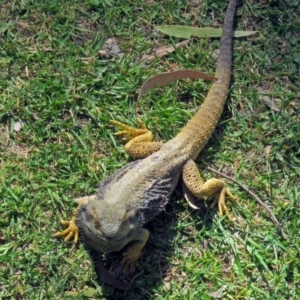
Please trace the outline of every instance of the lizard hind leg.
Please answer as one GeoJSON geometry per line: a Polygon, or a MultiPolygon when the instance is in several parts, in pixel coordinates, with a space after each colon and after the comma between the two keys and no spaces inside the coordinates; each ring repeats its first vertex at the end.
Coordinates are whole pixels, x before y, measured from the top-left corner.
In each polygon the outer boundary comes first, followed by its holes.
{"type": "Polygon", "coordinates": [[[122,130],[115,133],[116,136],[123,136],[122,140],[126,142],[124,147],[127,153],[132,157],[136,159],[144,158],[155,152],[160,149],[163,143],[153,141],[153,135],[151,131],[146,128],[146,127],[139,118],[137,121],[139,128],[131,127],[123,123],[117,121],[111,120],[110,123],[116,126],[121,128],[122,130]]]}
{"type": "Polygon", "coordinates": [[[188,190],[196,197],[200,199],[206,199],[204,198],[212,199],[213,197],[213,201],[209,208],[211,208],[218,205],[218,209],[221,216],[225,214],[229,220],[232,220],[232,217],[227,207],[225,200],[227,195],[234,203],[236,201],[235,197],[234,197],[226,186],[226,183],[220,179],[212,178],[204,182],[202,178],[198,168],[195,162],[191,159],[186,162],[183,168],[183,181],[188,190]]]}

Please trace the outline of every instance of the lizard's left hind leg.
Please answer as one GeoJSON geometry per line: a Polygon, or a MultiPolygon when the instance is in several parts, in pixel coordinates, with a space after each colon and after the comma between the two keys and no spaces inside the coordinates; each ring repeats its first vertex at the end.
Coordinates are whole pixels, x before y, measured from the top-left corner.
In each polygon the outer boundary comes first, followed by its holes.
{"type": "Polygon", "coordinates": [[[193,160],[189,159],[186,163],[183,168],[183,181],[188,190],[196,197],[200,199],[208,198],[209,199],[213,199],[213,203],[209,206],[212,208],[218,204],[218,208],[220,215],[226,214],[229,220],[233,220],[225,202],[226,195],[230,199],[235,202],[236,200],[227,187],[225,182],[219,179],[213,178],[210,179],[205,182],[203,180],[196,164],[193,160]]]}

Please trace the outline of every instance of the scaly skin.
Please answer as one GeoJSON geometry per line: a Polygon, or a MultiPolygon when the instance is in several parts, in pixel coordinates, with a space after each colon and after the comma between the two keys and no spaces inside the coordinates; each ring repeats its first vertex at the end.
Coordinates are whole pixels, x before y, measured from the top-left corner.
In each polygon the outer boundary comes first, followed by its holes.
{"type": "Polygon", "coordinates": [[[224,199],[228,195],[233,201],[234,198],[226,187],[224,182],[214,178],[204,182],[194,161],[211,136],[221,116],[228,92],[231,74],[232,56],[232,37],[236,0],[231,0],[226,13],[221,41],[220,57],[218,62],[215,76],[218,80],[213,83],[205,100],[196,114],[178,134],[175,138],[165,143],[153,142],[153,134],[139,121],[139,129],[133,128],[116,121],[111,122],[122,129],[117,135],[124,136],[127,142],[125,148],[129,155],[139,160],[131,162],[102,182],[95,199],[83,201],[76,210],[74,217],[70,222],[62,222],[70,227],[54,236],[66,236],[66,241],[74,237],[75,243],[78,239],[78,230],[85,244],[98,251],[105,253],[119,250],[130,243],[125,252],[122,262],[125,269],[133,270],[149,235],[148,231],[141,227],[163,210],[181,176],[186,187],[194,196],[201,199],[205,198],[214,199],[213,203],[218,204],[220,215],[224,213],[231,219],[224,199]]]}

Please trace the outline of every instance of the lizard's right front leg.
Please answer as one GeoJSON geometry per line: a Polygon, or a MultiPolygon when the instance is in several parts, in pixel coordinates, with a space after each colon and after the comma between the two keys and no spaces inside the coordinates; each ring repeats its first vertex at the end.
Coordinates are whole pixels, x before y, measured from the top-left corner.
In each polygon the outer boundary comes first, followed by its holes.
{"type": "Polygon", "coordinates": [[[68,226],[65,230],[61,231],[58,232],[53,235],[53,237],[65,237],[65,241],[69,241],[70,239],[74,238],[74,243],[77,243],[79,239],[79,230],[77,224],[77,216],[80,209],[83,204],[85,204],[90,201],[94,201],[96,198],[95,194],[91,196],[87,196],[75,199],[76,202],[80,204],[78,206],[76,209],[73,214],[73,218],[70,221],[60,220],[60,223],[64,226],[68,226]]]}
{"type": "Polygon", "coordinates": [[[127,142],[124,147],[127,153],[133,158],[137,159],[144,158],[155,152],[159,150],[163,144],[162,142],[153,142],[153,135],[151,131],[146,128],[142,121],[139,118],[137,121],[140,128],[134,128],[120,122],[112,120],[109,122],[121,128],[121,131],[115,133],[116,136],[125,136],[121,139],[127,142]]]}

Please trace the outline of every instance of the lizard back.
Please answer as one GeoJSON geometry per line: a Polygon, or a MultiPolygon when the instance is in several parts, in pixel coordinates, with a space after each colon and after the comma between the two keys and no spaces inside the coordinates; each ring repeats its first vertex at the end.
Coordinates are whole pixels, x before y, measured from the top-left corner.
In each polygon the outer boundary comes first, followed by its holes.
{"type": "Polygon", "coordinates": [[[189,158],[195,159],[210,137],[215,128],[223,110],[228,91],[231,76],[232,54],[232,41],[233,23],[236,4],[236,0],[232,0],[229,4],[225,17],[221,42],[220,56],[218,61],[216,73],[217,80],[213,83],[205,100],[195,115],[179,133],[176,137],[163,144],[160,150],[143,159],[132,162],[127,165],[102,182],[97,197],[98,201],[104,201],[113,206],[116,203],[126,203],[130,209],[136,209],[140,211],[141,219],[141,223],[145,224],[163,210],[176,186],[181,174],[182,168],[189,158]]]}

